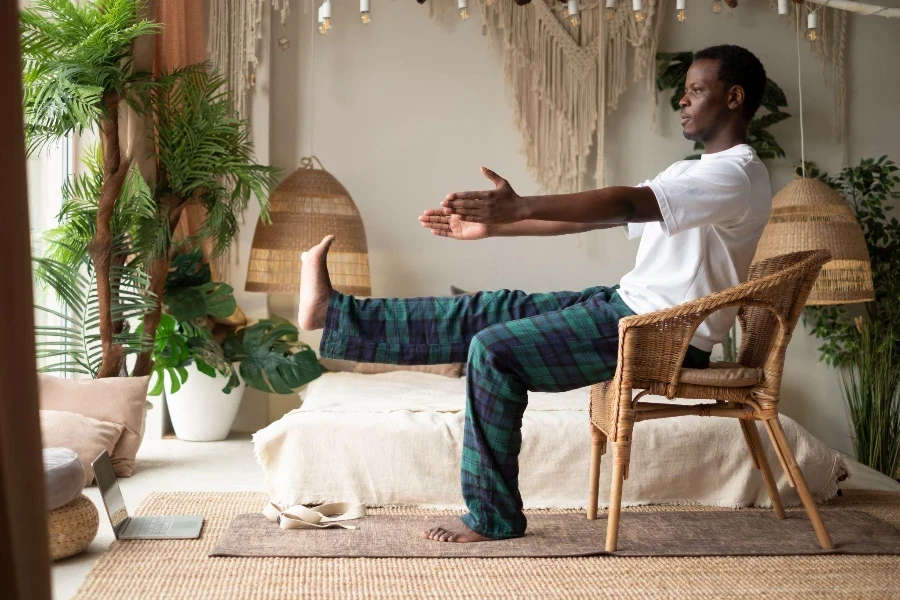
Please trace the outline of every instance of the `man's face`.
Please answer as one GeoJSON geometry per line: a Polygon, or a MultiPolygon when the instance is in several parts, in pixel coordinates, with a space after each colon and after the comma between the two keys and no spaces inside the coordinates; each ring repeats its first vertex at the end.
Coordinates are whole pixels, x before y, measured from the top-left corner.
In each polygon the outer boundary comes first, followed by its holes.
{"type": "Polygon", "coordinates": [[[718,78],[718,61],[709,59],[701,59],[693,62],[687,73],[684,96],[679,103],[681,107],[681,121],[684,137],[689,140],[704,142],[716,133],[731,118],[729,104],[728,92],[718,78]]]}

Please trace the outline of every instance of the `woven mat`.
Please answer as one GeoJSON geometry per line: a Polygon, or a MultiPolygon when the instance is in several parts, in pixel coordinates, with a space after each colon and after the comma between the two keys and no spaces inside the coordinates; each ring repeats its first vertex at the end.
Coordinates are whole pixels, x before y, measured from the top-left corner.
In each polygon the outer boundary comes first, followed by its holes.
{"type": "MultiPolygon", "coordinates": [[[[588,521],[583,514],[538,514],[530,516],[527,536],[500,542],[469,544],[439,544],[423,538],[422,531],[441,522],[432,515],[376,515],[353,521],[357,529],[293,530],[284,531],[259,513],[249,513],[236,516],[209,555],[215,557],[392,557],[425,558],[569,557],[605,554],[606,519],[588,521]]],[[[833,551],[825,551],[818,545],[812,526],[804,513],[792,512],[782,521],[767,512],[741,510],[725,512],[670,511],[624,514],[621,520],[617,556],[708,556],[787,555],[835,553],[854,554],[900,554],[900,530],[865,512],[850,510],[829,513],[823,518],[836,545],[833,551]]]]}
{"type": "MultiPolygon", "coordinates": [[[[211,558],[207,556],[237,515],[260,510],[267,499],[263,493],[170,493],[150,495],[138,510],[138,514],[203,514],[206,518],[200,540],[117,541],[97,562],[76,596],[76,600],[148,598],[221,600],[239,598],[274,600],[298,598],[551,598],[728,598],[765,596],[767,600],[782,598],[896,598],[900,587],[900,555],[852,555],[665,557],[474,558],[463,561],[445,558],[211,558]]],[[[846,491],[844,496],[821,506],[827,519],[831,511],[864,511],[896,527],[900,527],[900,493],[846,491]]],[[[683,510],[716,512],[718,508],[655,506],[624,509],[624,514],[683,510]]],[[[372,515],[423,515],[426,511],[395,509],[372,509],[372,515]]],[[[432,518],[455,513],[427,510],[432,518]]],[[[528,515],[551,514],[547,511],[531,511],[528,515]]],[[[576,511],[554,511],[576,515],[576,511]]]]}

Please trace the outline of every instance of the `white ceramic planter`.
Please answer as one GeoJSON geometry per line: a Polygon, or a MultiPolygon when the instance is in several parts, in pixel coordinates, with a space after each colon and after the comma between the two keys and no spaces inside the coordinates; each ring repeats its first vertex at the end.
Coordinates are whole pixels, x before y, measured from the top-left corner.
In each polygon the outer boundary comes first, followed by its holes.
{"type": "Polygon", "coordinates": [[[226,439],[238,411],[246,384],[242,380],[240,385],[227,394],[222,391],[227,379],[220,375],[214,378],[208,376],[198,371],[195,364],[187,366],[188,376],[187,380],[175,394],[166,391],[166,402],[174,431],[178,438],[187,441],[213,441],[226,439]]]}

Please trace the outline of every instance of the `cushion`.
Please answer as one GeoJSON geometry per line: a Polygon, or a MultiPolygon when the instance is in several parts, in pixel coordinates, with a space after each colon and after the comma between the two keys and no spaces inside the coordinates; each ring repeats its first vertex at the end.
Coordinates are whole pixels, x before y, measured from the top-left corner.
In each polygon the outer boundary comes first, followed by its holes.
{"type": "Polygon", "coordinates": [[[447,377],[460,378],[463,364],[455,363],[431,365],[398,365],[379,363],[365,363],[361,362],[356,365],[354,372],[360,374],[378,374],[399,371],[408,371],[435,374],[447,377]]]}
{"type": "Polygon", "coordinates": [[[66,379],[40,374],[39,378],[40,392],[40,405],[42,409],[73,412],[100,421],[119,424],[123,427],[122,433],[111,454],[115,474],[120,477],[130,477],[133,473],[135,456],[141,441],[141,429],[149,377],[113,377],[100,379],[78,380],[66,379]]]}
{"type": "Polygon", "coordinates": [[[319,360],[320,365],[330,372],[354,372],[358,363],[354,361],[336,359],[332,359],[320,357],[319,360]]]}
{"type": "Polygon", "coordinates": [[[755,385],[762,380],[762,369],[742,367],[739,363],[713,362],[708,369],[701,369],[681,368],[679,378],[680,383],[708,386],[727,387],[745,387],[755,385]]]}
{"type": "Polygon", "coordinates": [[[111,454],[123,432],[123,425],[98,420],[75,413],[64,411],[40,410],[43,443],[44,447],[53,447],[68,448],[76,453],[84,469],[84,486],[90,486],[94,477],[92,462],[105,450],[111,454]]]}
{"type": "Polygon", "coordinates": [[[44,448],[42,452],[45,483],[46,489],[47,510],[52,511],[72,501],[80,495],[85,485],[85,475],[84,468],[78,456],[73,450],[66,448],[44,448]]]}
{"type": "Polygon", "coordinates": [[[52,560],[58,560],[79,553],[88,547],[96,535],[99,525],[99,513],[93,502],[83,495],[79,495],[76,499],[65,505],[48,513],[48,533],[49,549],[52,560]]]}

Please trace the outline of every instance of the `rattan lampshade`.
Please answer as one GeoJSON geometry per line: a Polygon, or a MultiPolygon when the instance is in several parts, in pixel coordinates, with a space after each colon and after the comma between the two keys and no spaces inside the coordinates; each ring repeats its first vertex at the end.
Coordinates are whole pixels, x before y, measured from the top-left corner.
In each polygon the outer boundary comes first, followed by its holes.
{"type": "Polygon", "coordinates": [[[870,260],[862,230],[847,202],[835,191],[825,183],[816,179],[797,177],[774,196],[771,215],[759,243],[754,262],[791,252],[818,249],[830,249],[834,259],[825,264],[808,299],[808,305],[824,305],[863,302],[874,300],[874,293],[870,260]]]}
{"type": "Polygon", "coordinates": [[[258,221],[252,244],[245,291],[277,293],[295,293],[300,291],[301,254],[322,241],[325,235],[332,234],[336,236],[328,255],[327,264],[332,285],[340,293],[364,296],[371,295],[366,236],[360,213],[348,192],[340,182],[324,169],[317,158],[303,158],[300,167],[277,187],[270,198],[270,224],[258,221]]]}

